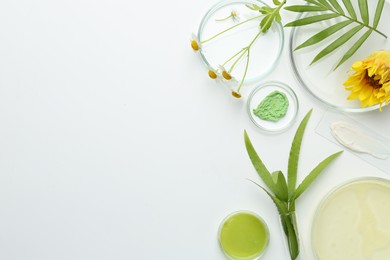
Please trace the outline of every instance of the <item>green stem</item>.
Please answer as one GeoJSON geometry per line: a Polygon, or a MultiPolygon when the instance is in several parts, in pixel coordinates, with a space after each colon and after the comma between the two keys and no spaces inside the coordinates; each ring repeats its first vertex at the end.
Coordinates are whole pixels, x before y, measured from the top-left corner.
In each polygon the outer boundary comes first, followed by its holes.
{"type": "Polygon", "coordinates": [[[244,48],[243,48],[235,54],[222,64],[222,66],[224,66],[230,61],[236,57],[238,55],[246,49],[244,48]]]}
{"type": "Polygon", "coordinates": [[[232,14],[224,18],[219,19],[215,19],[215,21],[224,21],[230,18],[231,16],[232,18],[232,14]]]}
{"type": "Polygon", "coordinates": [[[249,65],[250,54],[250,50],[248,47],[247,52],[247,58],[246,65],[243,77],[238,87],[237,92],[239,93],[240,90],[244,82],[247,72],[249,65]]]}
{"type": "Polygon", "coordinates": [[[220,32],[208,39],[202,41],[199,43],[203,44],[213,39],[214,39],[222,34],[243,24],[256,19],[260,18],[263,15],[257,15],[259,16],[255,16],[246,20],[236,24],[236,25],[230,27],[220,32]]]}
{"type": "Polygon", "coordinates": [[[244,55],[245,53],[249,51],[248,47],[246,47],[241,50],[244,50],[241,54],[235,61],[230,68],[228,72],[231,73],[234,68],[236,65],[241,59],[244,55]]]}

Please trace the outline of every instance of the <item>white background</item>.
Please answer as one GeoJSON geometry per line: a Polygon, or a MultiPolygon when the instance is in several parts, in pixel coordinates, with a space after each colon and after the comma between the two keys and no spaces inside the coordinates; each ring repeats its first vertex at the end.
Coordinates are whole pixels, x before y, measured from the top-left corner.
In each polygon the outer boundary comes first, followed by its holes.
{"type": "MultiPolygon", "coordinates": [[[[243,133],[246,129],[259,153],[270,170],[286,170],[290,144],[299,122],[310,108],[314,108],[303,142],[299,170],[299,181],[320,161],[341,148],[316,134],[314,130],[326,108],[320,105],[300,87],[292,72],[286,43],[281,61],[271,75],[261,81],[278,80],[288,84],[296,91],[300,104],[298,119],[288,131],[277,135],[266,135],[257,131],[246,116],[245,97],[254,85],[245,86],[243,100],[233,99],[227,89],[210,81],[198,55],[193,53],[189,44],[191,33],[196,31],[203,14],[215,3],[211,0],[193,1],[170,0],[166,1],[82,0],[1,0],[0,5],[0,260],[100,259],[224,259],[217,242],[218,224],[228,214],[237,210],[251,210],[261,215],[270,227],[271,239],[264,260],[288,259],[287,250],[279,225],[277,211],[267,196],[247,179],[261,182],[253,168],[244,148],[243,133]]],[[[328,168],[296,203],[302,246],[302,259],[312,259],[310,247],[310,225],[316,206],[327,192],[344,181],[363,176],[390,177],[347,151],[328,168]]],[[[388,137],[390,109],[386,108],[381,114],[377,111],[351,116],[357,120],[388,137]]],[[[290,31],[285,29],[286,40],[290,31]]]]}

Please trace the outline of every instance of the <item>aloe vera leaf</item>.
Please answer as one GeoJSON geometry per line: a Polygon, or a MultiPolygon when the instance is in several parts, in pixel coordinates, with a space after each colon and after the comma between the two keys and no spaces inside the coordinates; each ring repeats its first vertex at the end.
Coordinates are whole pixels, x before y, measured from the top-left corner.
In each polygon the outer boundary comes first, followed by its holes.
{"type": "Polygon", "coordinates": [[[369,30],[361,36],[355,43],[344,55],[337,65],[336,65],[335,69],[336,69],[343,63],[353,55],[361,46],[367,39],[373,31],[374,30],[369,30]]]}
{"type": "Polygon", "coordinates": [[[312,61],[311,64],[315,63],[317,61],[335,50],[339,47],[346,42],[360,30],[365,26],[363,25],[359,25],[355,27],[354,27],[345,33],[345,34],[338,38],[325,48],[316,55],[312,61]]]}
{"type": "Polygon", "coordinates": [[[281,217],[284,218],[285,223],[287,232],[286,234],[288,242],[290,256],[292,260],[296,259],[298,257],[299,253],[299,243],[297,233],[297,228],[294,224],[293,221],[294,221],[291,217],[291,212],[290,215],[286,215],[281,217]]]}
{"type": "Polygon", "coordinates": [[[357,18],[357,16],[355,11],[353,5],[352,5],[350,0],[342,0],[344,4],[344,5],[348,12],[352,19],[353,18],[355,21],[357,18]]]}
{"type": "Polygon", "coordinates": [[[334,18],[339,16],[339,14],[335,13],[330,13],[326,14],[321,14],[308,17],[302,18],[286,24],[285,26],[287,27],[296,26],[302,26],[318,22],[334,18]]]}
{"type": "Polygon", "coordinates": [[[292,200],[296,200],[309,186],[321,173],[323,170],[325,168],[336,158],[344,151],[340,151],[329,156],[317,165],[306,177],[298,187],[295,192],[292,198],[292,200]]]}
{"type": "Polygon", "coordinates": [[[287,202],[288,200],[288,190],[286,180],[283,173],[280,171],[275,171],[277,172],[273,172],[272,175],[275,185],[276,191],[275,195],[282,201],[287,202]]]}
{"type": "Polygon", "coordinates": [[[297,174],[299,155],[304,132],[309,119],[312,112],[312,110],[310,110],[301,122],[295,134],[290,151],[290,153],[288,163],[288,178],[287,182],[288,186],[288,191],[289,197],[290,199],[295,191],[295,190],[297,179],[297,174]]]}
{"type": "Polygon", "coordinates": [[[288,6],[284,8],[285,10],[293,12],[316,12],[325,11],[329,10],[322,6],[304,5],[291,5],[293,6],[288,6]]]}
{"type": "Polygon", "coordinates": [[[272,177],[270,173],[258,155],[252,144],[246,131],[244,131],[244,136],[246,149],[249,156],[253,165],[257,172],[260,177],[269,189],[270,189],[274,194],[276,189],[272,177]]]}
{"type": "Polygon", "coordinates": [[[280,215],[284,215],[287,214],[288,211],[286,203],[282,201],[272,194],[266,189],[260,185],[255,182],[251,180],[250,181],[259,187],[271,198],[275,205],[280,215]]]}
{"type": "Polygon", "coordinates": [[[347,20],[333,25],[325,29],[314,35],[304,42],[294,49],[296,50],[309,46],[310,46],[319,42],[333,34],[337,32],[343,28],[347,26],[353,22],[352,20],[347,20]]]}
{"type": "Polygon", "coordinates": [[[360,12],[361,18],[365,25],[368,25],[369,23],[369,16],[367,0],[358,0],[358,4],[360,12]]]}
{"type": "Polygon", "coordinates": [[[338,2],[338,0],[328,0],[337,12],[343,15],[344,15],[344,11],[338,2]]]}
{"type": "Polygon", "coordinates": [[[374,17],[373,25],[373,29],[374,28],[376,29],[380,20],[380,19],[382,12],[384,6],[385,0],[378,0],[378,2],[374,17]]]}

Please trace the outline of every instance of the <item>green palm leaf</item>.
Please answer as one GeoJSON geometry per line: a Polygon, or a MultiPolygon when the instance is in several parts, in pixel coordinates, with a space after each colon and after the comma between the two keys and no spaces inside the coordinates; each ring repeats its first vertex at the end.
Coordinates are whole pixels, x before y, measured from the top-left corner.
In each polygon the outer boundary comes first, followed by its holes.
{"type": "Polygon", "coordinates": [[[335,70],[336,69],[343,63],[353,55],[361,46],[364,42],[370,35],[373,31],[374,30],[369,30],[364,34],[363,34],[353,46],[347,51],[339,62],[336,66],[335,70]]]}
{"type": "Polygon", "coordinates": [[[312,64],[335,50],[339,47],[346,42],[354,35],[360,30],[365,27],[363,25],[359,25],[351,29],[343,35],[342,36],[338,38],[325,48],[316,55],[311,63],[312,64]]]}
{"type": "Polygon", "coordinates": [[[303,43],[301,44],[297,47],[294,49],[297,50],[306,47],[310,46],[319,42],[323,40],[329,36],[339,31],[343,28],[352,23],[352,21],[351,20],[347,20],[333,25],[323,30],[311,37],[303,43]]]}
{"type": "Polygon", "coordinates": [[[346,8],[352,19],[357,19],[357,16],[355,11],[352,5],[350,0],[342,0],[344,4],[344,5],[346,8]]]}
{"type": "Polygon", "coordinates": [[[369,24],[369,16],[367,0],[358,0],[359,8],[361,17],[364,23],[365,24],[369,24]]]}
{"type": "Polygon", "coordinates": [[[334,13],[331,13],[327,14],[322,14],[308,17],[302,18],[286,24],[285,26],[287,27],[294,26],[302,26],[318,22],[334,18],[339,16],[339,14],[334,13]]]}
{"type": "Polygon", "coordinates": [[[322,6],[306,5],[295,5],[291,6],[285,7],[285,11],[286,10],[294,12],[316,12],[325,11],[329,10],[327,8],[322,6]]]}
{"type": "Polygon", "coordinates": [[[328,0],[317,0],[318,3],[323,6],[328,8],[328,10],[332,10],[332,6],[326,1],[328,0]]]}
{"type": "Polygon", "coordinates": [[[350,0],[342,0],[342,2],[337,0],[306,0],[309,5],[304,6],[296,5],[285,7],[285,10],[294,12],[309,13],[318,12],[320,13],[304,17],[288,23],[284,26],[302,26],[336,18],[343,18],[342,22],[336,22],[331,26],[326,28],[312,36],[304,42],[298,45],[294,50],[298,50],[312,45],[322,41],[339,31],[350,24],[355,23],[356,25],[331,43],[317,54],[313,59],[311,65],[325,56],[331,53],[345,43],[355,34],[365,27],[367,30],[359,39],[352,43],[352,47],[347,50],[336,66],[335,69],[347,60],[359,49],[372,33],[374,31],[386,38],[388,37],[376,29],[379,23],[384,6],[385,0],[378,0],[374,16],[372,22],[372,27],[370,23],[368,4],[367,0],[356,0],[358,5],[358,10],[355,10],[350,0]],[[358,12],[361,20],[357,17],[358,12]]]}
{"type": "Polygon", "coordinates": [[[374,18],[373,27],[376,28],[377,28],[383,8],[385,1],[386,0],[379,0],[377,6],[374,18]]]}
{"type": "Polygon", "coordinates": [[[338,2],[337,0],[329,0],[329,1],[336,11],[341,14],[344,15],[344,12],[342,8],[338,2]]]}

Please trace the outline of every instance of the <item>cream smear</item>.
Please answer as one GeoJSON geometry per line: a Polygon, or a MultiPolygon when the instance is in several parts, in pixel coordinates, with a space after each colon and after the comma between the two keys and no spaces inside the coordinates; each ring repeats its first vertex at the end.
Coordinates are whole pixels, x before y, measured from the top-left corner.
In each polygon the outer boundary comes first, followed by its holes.
{"type": "Polygon", "coordinates": [[[386,160],[390,156],[390,152],[389,148],[385,147],[381,142],[363,131],[356,126],[348,122],[341,120],[342,121],[337,121],[331,124],[331,132],[333,136],[339,143],[353,151],[361,153],[365,153],[375,157],[379,159],[386,160]]]}
{"type": "Polygon", "coordinates": [[[321,204],[316,213],[313,224],[312,235],[312,239],[313,247],[318,260],[323,260],[337,259],[344,260],[381,260],[390,259],[390,182],[386,180],[376,179],[372,178],[353,182],[343,186],[330,194],[321,204]]]}

